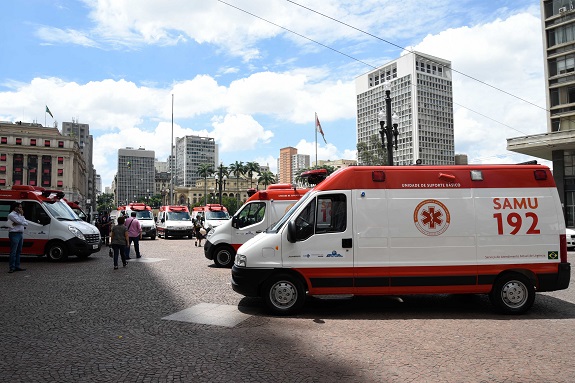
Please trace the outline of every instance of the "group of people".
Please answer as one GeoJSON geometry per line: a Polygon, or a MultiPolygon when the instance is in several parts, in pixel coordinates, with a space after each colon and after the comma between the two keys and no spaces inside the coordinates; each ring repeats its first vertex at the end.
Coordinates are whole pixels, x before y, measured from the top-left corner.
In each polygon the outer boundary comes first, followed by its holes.
{"type": "Polygon", "coordinates": [[[101,235],[106,245],[111,246],[110,250],[114,265],[114,270],[118,270],[118,258],[122,260],[123,267],[127,267],[127,260],[131,259],[130,254],[131,243],[134,243],[134,247],[136,258],[141,258],[139,246],[139,241],[142,237],[142,229],[140,223],[136,218],[137,212],[131,212],[130,217],[126,218],[124,214],[118,217],[117,221],[117,225],[113,225],[112,219],[106,212],[100,215],[98,223],[101,235]]]}

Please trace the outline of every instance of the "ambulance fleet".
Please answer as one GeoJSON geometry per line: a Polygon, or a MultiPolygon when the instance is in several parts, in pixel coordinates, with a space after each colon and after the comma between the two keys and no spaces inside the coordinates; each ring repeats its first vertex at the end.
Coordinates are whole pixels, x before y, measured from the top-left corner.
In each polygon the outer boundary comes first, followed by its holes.
{"type": "MultiPolygon", "coordinates": [[[[238,248],[228,247],[229,251],[236,250],[235,263],[232,269],[232,288],[244,296],[261,297],[272,312],[282,315],[293,314],[303,307],[307,296],[322,295],[395,295],[418,294],[488,294],[495,307],[503,313],[518,314],[526,312],[534,303],[535,293],[565,289],[569,286],[570,276],[563,213],[556,186],[549,168],[539,165],[460,165],[456,166],[394,166],[390,167],[356,166],[338,170],[305,195],[276,223],[238,248]]],[[[217,229],[206,245],[206,257],[218,233],[217,229]]],[[[239,218],[234,217],[236,225],[232,230],[240,231],[239,218]]],[[[215,249],[209,253],[216,258],[215,249]]]]}

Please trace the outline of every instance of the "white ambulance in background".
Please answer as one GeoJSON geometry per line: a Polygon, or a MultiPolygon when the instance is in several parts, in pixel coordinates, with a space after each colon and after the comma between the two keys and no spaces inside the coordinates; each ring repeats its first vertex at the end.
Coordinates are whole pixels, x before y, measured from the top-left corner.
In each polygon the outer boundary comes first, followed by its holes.
{"type": "Polygon", "coordinates": [[[9,190],[0,190],[0,253],[10,254],[9,231],[11,225],[7,218],[10,211],[10,206],[15,202],[20,202],[23,208],[24,216],[28,222],[24,232],[22,255],[34,255],[41,256],[46,255],[50,260],[59,261],[66,259],[70,255],[75,255],[80,258],[85,258],[100,250],[101,245],[99,230],[93,225],[84,221],[77,216],[64,199],[64,193],[33,186],[23,185],[15,185],[9,190]]]}
{"type": "Polygon", "coordinates": [[[160,239],[162,237],[166,239],[170,237],[181,238],[186,237],[191,240],[195,233],[193,223],[187,206],[179,205],[170,205],[168,206],[161,206],[157,215],[156,224],[157,235],[160,239]]]}
{"type": "Polygon", "coordinates": [[[570,279],[570,265],[567,261],[564,217],[556,186],[549,168],[539,165],[468,165],[464,166],[356,166],[338,170],[301,199],[277,224],[247,242],[238,249],[232,272],[232,286],[235,291],[246,296],[262,297],[270,310],[277,314],[291,314],[301,308],[307,295],[350,295],[461,294],[477,293],[487,294],[500,312],[514,314],[524,313],[532,306],[537,292],[567,289],[570,279]]]}
{"type": "Polygon", "coordinates": [[[303,196],[310,189],[297,188],[290,184],[271,184],[264,190],[256,191],[236,213],[231,220],[228,220],[208,233],[206,242],[204,246],[204,253],[206,258],[213,261],[217,267],[233,267],[236,251],[241,245],[266,229],[281,218],[293,204],[303,196]]]}

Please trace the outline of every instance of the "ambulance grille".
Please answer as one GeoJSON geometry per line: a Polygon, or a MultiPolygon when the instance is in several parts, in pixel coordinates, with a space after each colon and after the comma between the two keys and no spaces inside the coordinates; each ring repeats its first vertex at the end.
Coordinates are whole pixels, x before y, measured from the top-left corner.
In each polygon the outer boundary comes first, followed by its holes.
{"type": "Polygon", "coordinates": [[[99,234],[84,234],[84,236],[89,244],[98,244],[100,240],[100,238],[99,234]]]}

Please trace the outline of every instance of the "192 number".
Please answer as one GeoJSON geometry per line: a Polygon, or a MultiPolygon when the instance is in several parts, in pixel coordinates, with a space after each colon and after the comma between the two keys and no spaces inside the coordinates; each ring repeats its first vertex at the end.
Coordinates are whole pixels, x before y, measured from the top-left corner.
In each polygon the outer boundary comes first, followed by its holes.
{"type": "MultiPolygon", "coordinates": [[[[518,233],[521,229],[523,225],[523,218],[519,213],[513,212],[508,214],[505,220],[512,230],[508,234],[514,235],[518,233]]],[[[526,223],[529,227],[526,234],[540,234],[540,230],[537,228],[538,222],[538,215],[532,212],[528,212],[524,214],[526,223]]],[[[497,220],[498,230],[498,235],[504,235],[503,214],[501,213],[496,213],[492,216],[497,220]]]]}

